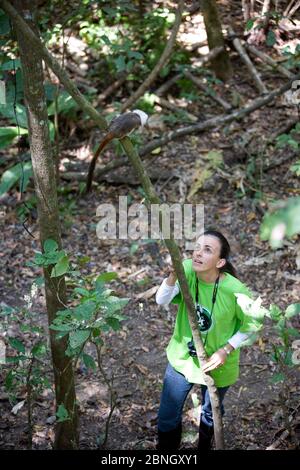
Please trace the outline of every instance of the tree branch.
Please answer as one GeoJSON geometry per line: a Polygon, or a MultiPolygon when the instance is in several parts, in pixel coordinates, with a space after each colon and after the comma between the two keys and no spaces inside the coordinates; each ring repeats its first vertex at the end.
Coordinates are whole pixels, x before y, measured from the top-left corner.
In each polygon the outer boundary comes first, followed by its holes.
{"type": "Polygon", "coordinates": [[[185,70],[184,75],[188,78],[200,89],[205,92],[208,97],[222,106],[225,111],[228,112],[232,109],[232,106],[228,103],[220,96],[217,93],[213,94],[209,91],[208,87],[205,86],[200,79],[194,76],[191,72],[185,70]]]}
{"type": "Polygon", "coordinates": [[[249,71],[252,76],[257,88],[259,92],[263,94],[267,93],[267,90],[258,73],[256,69],[240,41],[236,36],[235,33],[232,28],[229,28],[229,39],[231,35],[233,37],[232,41],[235,48],[239,54],[241,58],[247,67],[249,71]]]}
{"type": "Polygon", "coordinates": [[[288,78],[292,78],[293,74],[288,70],[284,67],[279,64],[273,59],[270,56],[259,50],[255,47],[254,46],[247,43],[243,44],[247,50],[251,53],[257,57],[258,57],[264,62],[270,65],[274,68],[278,70],[281,74],[288,78]]]}
{"type": "MultiPolygon", "coordinates": [[[[277,90],[271,92],[267,95],[263,97],[260,97],[254,100],[247,106],[230,114],[223,115],[212,118],[200,123],[178,129],[167,133],[162,137],[151,141],[144,145],[139,153],[140,157],[146,156],[147,155],[157,148],[162,146],[184,135],[188,135],[200,132],[230,123],[235,120],[241,119],[263,106],[273,101],[277,97],[281,95],[285,92],[290,89],[294,81],[300,78],[300,73],[299,73],[277,90]]],[[[100,169],[96,172],[96,177],[104,175],[108,172],[124,165],[128,165],[128,161],[122,156],[115,159],[104,167],[100,169]]]]}

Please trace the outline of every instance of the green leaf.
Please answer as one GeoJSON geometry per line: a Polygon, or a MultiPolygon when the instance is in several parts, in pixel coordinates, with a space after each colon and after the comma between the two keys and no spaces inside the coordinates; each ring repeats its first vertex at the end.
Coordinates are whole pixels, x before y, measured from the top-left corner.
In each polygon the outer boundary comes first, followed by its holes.
{"type": "Polygon", "coordinates": [[[51,324],[51,326],[49,327],[51,330],[63,332],[68,332],[73,331],[75,327],[74,326],[73,324],[51,324]]]}
{"type": "Polygon", "coordinates": [[[262,240],[268,240],[272,248],[278,248],[282,246],[285,237],[291,238],[291,237],[300,232],[300,197],[295,197],[282,201],[278,201],[273,207],[271,211],[264,216],[260,231],[260,236],[262,240]]]}
{"type": "Polygon", "coordinates": [[[15,309],[14,308],[7,305],[3,305],[1,308],[0,315],[4,315],[2,316],[9,315],[13,315],[11,314],[15,313],[15,309]]]}
{"type": "Polygon", "coordinates": [[[291,336],[296,337],[300,337],[300,331],[298,329],[294,328],[288,328],[287,331],[288,335],[291,336]]]}
{"type": "Polygon", "coordinates": [[[96,338],[100,336],[101,332],[100,328],[96,327],[97,328],[93,328],[92,333],[93,338],[96,338]]]}
{"type": "Polygon", "coordinates": [[[139,52],[135,51],[129,51],[128,53],[128,57],[130,58],[134,58],[138,60],[142,60],[143,59],[143,55],[139,52]]]}
{"type": "Polygon", "coordinates": [[[130,249],[130,254],[132,257],[137,250],[138,250],[139,246],[139,244],[137,243],[132,243],[130,249]]]}
{"type": "Polygon", "coordinates": [[[63,257],[58,261],[58,262],[53,268],[51,274],[51,278],[56,277],[58,277],[64,275],[69,269],[69,260],[67,255],[63,257]]]}
{"type": "Polygon", "coordinates": [[[268,46],[272,47],[276,42],[276,37],[273,31],[271,30],[269,30],[267,36],[266,42],[267,46],[268,46]]]}
{"type": "MultiPolygon", "coordinates": [[[[73,115],[75,115],[76,110],[78,109],[78,105],[77,104],[74,100],[69,93],[64,90],[60,92],[60,93],[57,100],[57,107],[58,113],[73,115]]],[[[48,115],[50,116],[54,115],[56,111],[56,107],[55,102],[54,102],[49,105],[48,110],[48,115]]]]}
{"type": "Polygon", "coordinates": [[[90,335],[90,330],[78,330],[70,333],[69,338],[70,347],[73,349],[75,349],[80,346],[84,343],[86,342],[90,335]]]}
{"type": "Polygon", "coordinates": [[[95,286],[95,288],[97,292],[100,296],[104,295],[105,289],[106,291],[105,283],[102,281],[98,281],[100,280],[96,279],[95,286]]]}
{"type": "Polygon", "coordinates": [[[40,287],[44,286],[45,282],[45,280],[43,276],[38,276],[40,277],[37,277],[33,283],[33,285],[37,285],[35,286],[40,287]]]}
{"type": "Polygon", "coordinates": [[[120,329],[120,324],[119,320],[113,317],[109,317],[105,319],[107,324],[115,331],[121,330],[120,329]]]}
{"type": "Polygon", "coordinates": [[[60,404],[56,413],[56,417],[58,418],[57,422],[63,422],[69,420],[70,420],[68,413],[68,412],[63,404],[60,404]]]}
{"type": "Polygon", "coordinates": [[[99,38],[107,45],[110,46],[111,44],[111,42],[107,35],[103,35],[99,38]]]}
{"type": "Polygon", "coordinates": [[[290,170],[290,171],[294,172],[297,176],[300,176],[300,160],[298,160],[295,164],[291,165],[290,170]]]}
{"type": "Polygon", "coordinates": [[[1,80],[0,81],[0,105],[6,103],[6,93],[5,82],[1,80]]]}
{"type": "Polygon", "coordinates": [[[14,372],[12,369],[7,375],[5,379],[5,381],[4,383],[7,390],[10,390],[12,388],[14,376],[14,372]]]}
{"type": "Polygon", "coordinates": [[[15,338],[9,338],[9,343],[13,349],[15,349],[20,352],[24,354],[25,354],[25,347],[22,342],[15,338]]]}
{"type": "Polygon", "coordinates": [[[74,318],[78,319],[79,320],[90,320],[96,309],[96,303],[92,301],[88,301],[83,303],[75,308],[73,314],[74,318]]]}
{"type": "Polygon", "coordinates": [[[55,251],[58,249],[58,245],[56,241],[51,239],[47,239],[44,243],[44,251],[47,253],[55,251]]]}
{"type": "MultiPolygon", "coordinates": [[[[18,364],[20,360],[19,356],[14,356],[10,357],[6,357],[5,359],[5,363],[8,364],[18,364]]],[[[20,356],[23,357],[25,356],[20,356]]],[[[26,358],[27,360],[27,357],[26,358]]]]}
{"type": "Polygon", "coordinates": [[[29,180],[32,175],[33,175],[31,162],[24,162],[22,167],[20,163],[10,168],[4,172],[1,178],[0,189],[0,196],[5,193],[9,191],[19,180],[21,180],[20,187],[23,182],[22,189],[23,192],[26,188],[29,180]],[[24,180],[22,181],[23,176],[24,176],[24,180]],[[21,170],[23,165],[23,171],[21,170]]]}
{"type": "Polygon", "coordinates": [[[279,321],[281,318],[283,313],[277,305],[273,304],[272,303],[269,309],[270,318],[274,321],[279,321]]]}
{"type": "Polygon", "coordinates": [[[117,70],[117,72],[120,72],[126,70],[126,65],[124,56],[119,56],[115,59],[115,63],[117,70]]]}
{"type": "Polygon", "coordinates": [[[45,344],[41,343],[40,343],[38,344],[37,344],[32,348],[31,353],[34,357],[38,357],[42,356],[46,354],[46,348],[45,344]]]}
{"type": "Polygon", "coordinates": [[[103,342],[102,338],[98,337],[96,337],[93,342],[100,347],[102,347],[104,344],[104,340],[103,342]]]}
{"type": "Polygon", "coordinates": [[[91,369],[96,370],[96,364],[93,357],[90,355],[83,353],[82,356],[83,361],[86,367],[91,369]]]}
{"type": "Polygon", "coordinates": [[[21,67],[21,64],[20,59],[17,59],[13,60],[9,60],[5,62],[0,65],[0,70],[4,71],[13,70],[21,67]]]}
{"type": "Polygon", "coordinates": [[[261,319],[268,313],[267,309],[261,306],[262,299],[259,297],[255,300],[252,299],[248,296],[244,294],[238,293],[234,294],[237,298],[237,302],[245,314],[257,319],[261,319]]]}
{"type": "Polygon", "coordinates": [[[0,36],[3,36],[9,33],[10,32],[10,28],[9,17],[2,11],[0,11],[0,36]]]}
{"type": "Polygon", "coordinates": [[[285,317],[288,319],[293,317],[299,314],[300,314],[300,303],[296,303],[288,306],[285,312],[285,317]]]}
{"type": "Polygon", "coordinates": [[[28,134],[28,124],[26,110],[25,106],[24,106],[19,103],[16,104],[16,114],[15,116],[14,107],[14,96],[11,96],[11,93],[9,87],[6,93],[6,104],[0,104],[0,115],[9,120],[11,124],[17,125],[17,127],[6,127],[6,129],[15,129],[15,138],[18,134],[18,126],[20,127],[20,134],[28,134]],[[17,114],[17,119],[16,117],[17,114]]]}
{"type": "Polygon", "coordinates": [[[254,24],[254,19],[249,19],[246,24],[246,31],[248,31],[252,29],[254,24]]]}
{"type": "Polygon", "coordinates": [[[102,274],[97,277],[96,281],[105,282],[103,283],[108,282],[112,280],[114,280],[118,278],[118,274],[115,272],[107,272],[102,274]]]}
{"type": "Polygon", "coordinates": [[[282,373],[276,373],[272,376],[271,381],[274,384],[280,382],[285,381],[286,378],[284,374],[282,373]]]}
{"type": "Polygon", "coordinates": [[[123,309],[128,303],[130,299],[128,298],[119,298],[114,296],[110,296],[107,300],[107,307],[106,311],[107,315],[111,315],[117,311],[123,309]]]}
{"type": "Polygon", "coordinates": [[[60,332],[55,336],[56,340],[60,340],[61,339],[69,334],[68,332],[60,332]]]}
{"type": "Polygon", "coordinates": [[[78,287],[79,288],[75,288],[74,291],[75,292],[83,296],[90,296],[90,292],[89,290],[84,288],[78,287]]]}

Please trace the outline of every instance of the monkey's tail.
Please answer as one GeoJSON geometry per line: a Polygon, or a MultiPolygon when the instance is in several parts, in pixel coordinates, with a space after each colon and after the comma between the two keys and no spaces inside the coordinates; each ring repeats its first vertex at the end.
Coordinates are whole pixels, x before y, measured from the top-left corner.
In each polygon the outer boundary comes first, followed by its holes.
{"type": "Polygon", "coordinates": [[[99,145],[99,146],[94,155],[93,158],[90,163],[89,168],[88,174],[86,182],[86,192],[89,192],[91,188],[93,177],[94,171],[98,157],[107,144],[112,140],[114,136],[113,137],[112,133],[108,133],[99,145]]]}

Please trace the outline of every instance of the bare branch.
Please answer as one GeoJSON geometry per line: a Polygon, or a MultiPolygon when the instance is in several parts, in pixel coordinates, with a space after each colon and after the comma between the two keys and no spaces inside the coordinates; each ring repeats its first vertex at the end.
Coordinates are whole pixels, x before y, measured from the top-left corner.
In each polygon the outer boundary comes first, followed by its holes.
{"type": "Polygon", "coordinates": [[[248,51],[257,57],[258,57],[264,62],[269,64],[274,68],[278,70],[281,74],[289,78],[293,78],[293,74],[288,70],[279,64],[273,59],[269,56],[263,52],[259,50],[252,45],[245,43],[244,45],[248,51]]]}
{"type": "Polygon", "coordinates": [[[187,78],[188,78],[199,88],[206,93],[209,98],[221,105],[226,112],[230,111],[232,108],[232,106],[224,100],[221,96],[216,93],[214,94],[210,93],[208,89],[201,81],[201,80],[188,71],[184,72],[184,74],[187,78]]]}
{"type": "MultiPolygon", "coordinates": [[[[140,157],[146,156],[147,155],[157,148],[162,146],[182,136],[200,132],[227,124],[235,120],[240,119],[253,112],[263,106],[273,101],[277,97],[281,95],[291,88],[294,80],[300,79],[300,73],[296,75],[279,89],[274,91],[263,97],[258,98],[254,100],[247,106],[230,114],[218,116],[197,124],[182,128],[166,133],[163,137],[150,141],[148,144],[144,145],[139,153],[140,157]]],[[[112,170],[124,165],[128,165],[128,162],[124,156],[115,159],[104,167],[96,171],[96,178],[100,177],[112,170]]]]}
{"type": "Polygon", "coordinates": [[[240,40],[236,36],[232,28],[229,28],[229,35],[233,37],[232,41],[235,48],[239,54],[241,58],[247,67],[249,71],[252,76],[257,88],[258,89],[260,93],[264,94],[268,92],[268,91],[261,79],[255,67],[249,57],[247,53],[242,45],[240,40]]]}

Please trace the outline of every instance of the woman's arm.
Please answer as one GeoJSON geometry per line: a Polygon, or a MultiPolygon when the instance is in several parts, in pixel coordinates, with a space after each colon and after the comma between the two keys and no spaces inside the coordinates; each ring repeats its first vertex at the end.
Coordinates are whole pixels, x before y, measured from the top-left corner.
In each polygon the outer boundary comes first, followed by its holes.
{"type": "Polygon", "coordinates": [[[156,294],[156,303],[160,305],[165,305],[169,304],[174,297],[179,293],[179,287],[175,282],[176,278],[172,278],[170,279],[171,274],[168,278],[164,279],[156,294]]]}
{"type": "Polygon", "coordinates": [[[238,332],[229,339],[228,342],[232,347],[233,349],[237,349],[243,341],[245,341],[251,335],[249,334],[240,332],[239,330],[238,332]]]}

